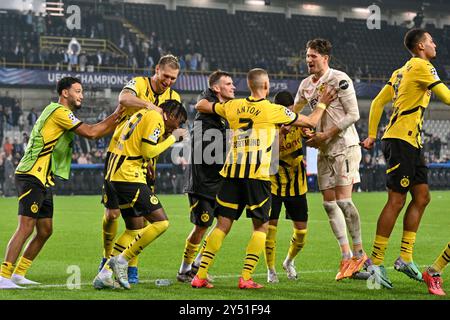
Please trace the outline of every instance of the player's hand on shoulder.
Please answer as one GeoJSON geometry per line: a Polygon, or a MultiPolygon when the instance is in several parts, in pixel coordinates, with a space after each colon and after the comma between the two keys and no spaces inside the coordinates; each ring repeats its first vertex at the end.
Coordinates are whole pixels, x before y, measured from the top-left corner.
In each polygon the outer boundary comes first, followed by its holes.
{"type": "Polygon", "coordinates": [[[374,145],[375,141],[375,139],[370,137],[367,137],[364,141],[360,142],[360,146],[368,150],[372,149],[374,145]]]}
{"type": "Polygon", "coordinates": [[[161,114],[163,114],[163,109],[158,106],[157,106],[150,102],[148,102],[147,109],[156,111],[161,114]]]}

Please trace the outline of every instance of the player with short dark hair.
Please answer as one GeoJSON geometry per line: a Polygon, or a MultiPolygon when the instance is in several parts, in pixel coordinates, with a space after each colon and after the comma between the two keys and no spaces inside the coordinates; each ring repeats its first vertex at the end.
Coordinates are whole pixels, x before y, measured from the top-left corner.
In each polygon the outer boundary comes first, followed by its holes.
{"type": "Polygon", "coordinates": [[[430,201],[430,196],[427,177],[428,169],[424,160],[421,135],[424,111],[428,106],[432,92],[445,104],[450,105],[450,90],[442,82],[430,61],[436,57],[436,46],[430,33],[422,29],[411,29],[405,35],[404,44],[413,57],[402,67],[394,71],[390,79],[371,104],[369,119],[369,136],[361,143],[367,150],[372,148],[376,139],[378,126],[384,107],[391,100],[393,104],[393,112],[382,138],[382,150],[387,164],[386,177],[386,184],[388,191],[388,199],[378,219],[376,233],[369,268],[378,282],[386,288],[393,288],[392,283],[388,277],[383,263],[389,238],[399,214],[406,203],[407,193],[410,192],[412,198],[407,207],[403,221],[403,233],[401,241],[400,255],[394,263],[394,268],[413,279],[421,281],[422,275],[413,259],[413,249],[420,222],[426,207],[430,201]]]}
{"type": "Polygon", "coordinates": [[[112,152],[107,172],[105,179],[110,182],[111,192],[116,199],[127,229],[135,233],[135,237],[127,242],[122,242],[121,247],[113,252],[112,256],[95,278],[93,284],[95,289],[114,288],[114,283],[112,278],[113,272],[123,288],[130,289],[128,278],[128,262],[137,257],[144,248],[166,231],[169,225],[167,216],[155,193],[147,184],[147,168],[149,162],[155,163],[158,156],[187,133],[186,129],[178,129],[187,119],[186,111],[180,102],[173,100],[168,100],[160,105],[164,114],[145,108],[133,114],[121,131],[117,144],[112,152]],[[143,217],[151,224],[144,227],[143,217]]]}
{"type": "MultiPolygon", "coordinates": [[[[161,57],[155,68],[155,74],[151,77],[135,77],[126,84],[119,95],[119,103],[126,108],[124,115],[119,125],[114,133],[108,148],[105,163],[105,176],[109,163],[110,155],[116,145],[123,127],[132,114],[143,108],[155,109],[160,111],[159,105],[168,100],[174,100],[181,102],[180,96],[176,91],[171,88],[178,76],[180,67],[177,58],[169,54],[161,57]]],[[[118,201],[115,197],[108,182],[104,181],[102,193],[102,202],[105,206],[105,210],[102,227],[103,235],[103,256],[99,268],[101,270],[104,264],[111,254],[114,247],[118,250],[135,237],[138,232],[127,229],[117,238],[115,246],[114,241],[116,236],[118,227],[118,218],[120,214],[120,210],[118,206],[118,201]]],[[[138,283],[138,260],[135,259],[129,263],[129,279],[130,283],[138,283]]],[[[148,182],[150,186],[154,186],[154,168],[157,164],[149,161],[148,182]]]]}
{"type": "Polygon", "coordinates": [[[25,278],[25,274],[51,235],[53,226],[53,203],[52,186],[54,186],[54,175],[68,180],[72,156],[72,142],[75,134],[92,139],[97,139],[112,132],[121,116],[122,108],[118,107],[113,114],[101,122],[93,125],[84,124],[72,113],[81,108],[83,97],[83,88],[79,79],[72,77],[63,77],[57,84],[58,102],[53,102],[45,107],[33,127],[25,153],[16,169],[15,178],[19,199],[19,218],[18,227],[8,244],[4,261],[1,266],[0,281],[0,289],[6,289],[23,288],[19,285],[37,284],[25,278]],[[14,265],[25,243],[36,228],[36,233],[26,247],[16,267],[14,265]]]}
{"type": "MultiPolygon", "coordinates": [[[[222,178],[219,173],[225,160],[226,144],[226,133],[227,125],[225,120],[218,115],[197,112],[190,135],[191,147],[190,162],[186,172],[187,182],[184,190],[188,195],[190,207],[190,219],[194,226],[185,243],[182,262],[177,275],[178,282],[191,282],[197,271],[201,260],[202,252],[206,245],[205,243],[195,259],[195,255],[200,247],[201,241],[208,228],[212,225],[214,218],[213,212],[215,205],[215,198],[222,182],[222,178]],[[205,154],[208,149],[212,153],[205,154]],[[219,138],[216,134],[220,134],[219,138]]],[[[211,102],[218,102],[223,103],[234,98],[235,87],[230,74],[220,69],[210,74],[208,80],[209,87],[199,96],[199,100],[205,99],[211,102]]]]}
{"type": "Polygon", "coordinates": [[[274,104],[266,99],[270,89],[269,77],[265,70],[257,68],[249,71],[247,75],[247,83],[252,95],[244,99],[234,99],[224,103],[212,103],[203,98],[195,105],[199,112],[215,113],[227,120],[232,131],[231,149],[228,153],[223,167],[220,173],[224,179],[216,198],[217,205],[213,213],[217,218],[217,224],[210,233],[202,256],[199,271],[190,284],[195,288],[210,288],[214,286],[207,281],[208,270],[229,231],[234,221],[239,219],[245,208],[247,212],[247,217],[251,218],[253,223],[253,233],[248,243],[244,265],[238,286],[242,289],[255,289],[263,287],[252,280],[252,274],[258,262],[261,251],[264,249],[271,205],[269,168],[272,158],[272,144],[275,138],[277,124],[291,124],[295,126],[303,126],[314,127],[330,101],[334,98],[334,92],[326,90],[319,100],[319,108],[309,117],[298,115],[283,106],[274,104]]]}

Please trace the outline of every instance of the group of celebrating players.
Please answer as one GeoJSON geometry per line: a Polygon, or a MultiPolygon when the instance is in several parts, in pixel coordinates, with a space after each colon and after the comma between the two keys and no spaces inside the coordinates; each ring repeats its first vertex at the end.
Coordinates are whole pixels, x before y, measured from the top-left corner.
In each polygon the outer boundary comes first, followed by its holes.
{"type": "Polygon", "coordinates": [[[168,218],[154,190],[157,156],[182,139],[190,141],[191,146],[186,188],[190,205],[190,220],[195,225],[186,240],[181,264],[177,276],[178,281],[190,283],[193,288],[213,288],[209,269],[232,226],[246,208],[246,216],[252,219],[253,231],[248,244],[238,287],[242,289],[256,289],[264,287],[251,278],[262,252],[265,256],[268,283],[279,282],[275,266],[277,225],[283,203],[286,210],[286,218],[292,220],[293,230],[291,242],[282,266],[289,280],[298,280],[294,260],[306,243],[308,214],[307,183],[302,144],[318,149],[318,184],[331,228],[340,247],[341,259],[336,279],[367,279],[371,276],[385,288],[393,288],[383,264],[388,241],[398,216],[405,204],[408,191],[412,196],[404,217],[400,254],[393,267],[411,278],[426,283],[431,294],[444,295],[441,274],[450,259],[450,242],[432,265],[421,272],[412,257],[416,234],[421,218],[430,199],[427,181],[427,169],[422,153],[421,131],[424,109],[428,106],[432,91],[443,103],[450,104],[450,91],[440,80],[430,61],[436,56],[436,47],[430,34],[422,29],[411,29],[405,36],[405,45],[413,57],[396,71],[372,103],[369,119],[369,136],[361,143],[354,124],[359,120],[358,104],[352,81],[345,73],[329,67],[332,43],[323,39],[309,40],[306,46],[306,59],[309,76],[300,83],[295,99],[287,90],[276,93],[273,103],[268,100],[270,84],[267,72],[256,67],[247,73],[247,82],[251,95],[243,99],[235,99],[233,80],[229,73],[219,70],[209,75],[209,86],[200,96],[196,105],[197,112],[190,135],[182,126],[188,118],[180,96],[172,87],[178,76],[180,67],[175,56],[162,56],[152,77],[134,77],[119,94],[119,105],[112,115],[96,125],[85,125],[72,113],[82,105],[82,86],[78,78],[66,77],[58,82],[59,101],[46,107],[33,128],[25,154],[17,168],[15,177],[19,198],[19,225],[8,244],[0,275],[0,289],[16,289],[35,283],[24,276],[52,232],[53,203],[51,190],[54,175],[68,179],[70,169],[71,143],[75,134],[94,139],[113,133],[105,164],[102,199],[105,209],[103,220],[103,258],[92,286],[97,289],[121,287],[128,289],[138,282],[138,256],[145,248],[169,228],[168,218]],[[376,139],[377,129],[384,106],[392,100],[394,111],[382,139],[382,148],[386,161],[388,199],[379,217],[371,256],[363,250],[359,212],[352,200],[353,184],[360,182],[359,169],[362,147],[371,149],[376,139]],[[117,237],[119,215],[125,222],[126,230],[117,237]],[[207,150],[215,150],[212,162],[201,158],[207,150]],[[36,231],[16,265],[22,249],[34,230],[36,231]],[[312,111],[308,116],[300,113],[307,104],[312,111]]]}

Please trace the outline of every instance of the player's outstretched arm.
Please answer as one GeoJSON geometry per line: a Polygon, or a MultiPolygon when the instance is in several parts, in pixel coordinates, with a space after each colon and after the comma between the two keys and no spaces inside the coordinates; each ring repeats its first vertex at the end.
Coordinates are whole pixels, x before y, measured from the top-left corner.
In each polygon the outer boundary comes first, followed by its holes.
{"type": "Polygon", "coordinates": [[[142,140],[141,149],[142,155],[147,158],[153,158],[157,156],[166,150],[174,143],[180,139],[180,137],[187,138],[188,134],[187,130],[183,128],[179,128],[174,130],[168,138],[161,142],[156,144],[149,140],[145,139],[142,140]]]}
{"type": "Polygon", "coordinates": [[[108,117],[102,121],[96,124],[91,125],[83,123],[74,130],[75,133],[81,136],[85,137],[89,139],[97,139],[112,133],[115,129],[125,109],[124,107],[119,104],[114,112],[108,117]]]}
{"type": "Polygon", "coordinates": [[[308,116],[303,115],[299,114],[297,120],[291,125],[297,126],[301,126],[311,128],[315,128],[320,120],[327,107],[331,102],[337,98],[337,94],[336,90],[332,88],[327,86],[325,87],[323,92],[320,96],[317,104],[313,112],[308,116]]]}
{"type": "Polygon", "coordinates": [[[369,118],[368,131],[368,136],[365,140],[361,142],[361,146],[366,149],[370,150],[373,146],[376,139],[378,127],[382,114],[385,105],[391,101],[392,101],[394,95],[394,91],[391,85],[385,85],[383,88],[371,103],[369,118]]]}
{"type": "Polygon", "coordinates": [[[195,106],[195,108],[198,112],[207,113],[214,113],[213,107],[213,103],[208,101],[207,99],[200,99],[195,106]]]}
{"type": "Polygon", "coordinates": [[[440,83],[436,85],[431,89],[432,91],[438,98],[440,100],[444,103],[448,105],[450,105],[450,91],[446,85],[442,83],[440,83]]]}
{"type": "Polygon", "coordinates": [[[142,108],[140,109],[146,108],[157,111],[162,114],[162,109],[159,107],[148,101],[143,100],[137,97],[135,92],[130,89],[125,88],[120,92],[119,97],[119,104],[125,107],[126,108],[142,108]]]}

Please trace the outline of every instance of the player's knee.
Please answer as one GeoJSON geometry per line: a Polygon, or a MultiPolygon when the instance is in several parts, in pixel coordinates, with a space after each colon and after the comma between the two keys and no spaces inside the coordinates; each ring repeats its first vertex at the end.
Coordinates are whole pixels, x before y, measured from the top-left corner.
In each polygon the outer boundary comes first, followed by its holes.
{"type": "Polygon", "coordinates": [[[108,222],[115,220],[115,219],[119,218],[120,214],[120,209],[106,209],[105,213],[105,217],[108,222]]]}
{"type": "Polygon", "coordinates": [[[46,227],[42,227],[37,230],[37,236],[42,239],[46,240],[52,236],[53,230],[52,226],[44,226],[46,227]]]}
{"type": "Polygon", "coordinates": [[[404,207],[406,200],[406,194],[397,194],[394,196],[389,196],[388,201],[388,205],[392,208],[397,211],[402,211],[400,210],[404,207]]]}
{"type": "Polygon", "coordinates": [[[339,208],[336,201],[324,201],[323,204],[323,206],[329,217],[332,216],[334,216],[336,211],[340,209],[339,208]]]}
{"type": "Polygon", "coordinates": [[[169,221],[167,220],[163,220],[161,221],[157,221],[151,224],[156,227],[160,233],[162,233],[166,231],[168,229],[169,225],[169,221]]]}
{"type": "Polygon", "coordinates": [[[430,202],[431,201],[431,197],[429,192],[421,194],[417,195],[414,195],[414,200],[418,206],[422,207],[426,207],[430,202]]]}

